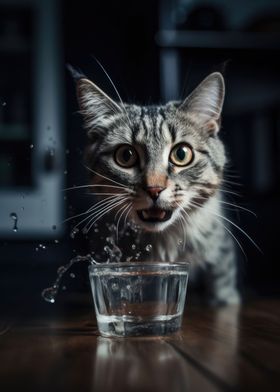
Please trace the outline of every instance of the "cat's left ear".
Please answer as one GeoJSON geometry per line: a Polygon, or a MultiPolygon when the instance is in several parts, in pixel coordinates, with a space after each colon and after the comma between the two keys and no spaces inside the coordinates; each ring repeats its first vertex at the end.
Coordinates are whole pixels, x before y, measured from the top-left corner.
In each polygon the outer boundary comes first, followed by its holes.
{"type": "Polygon", "coordinates": [[[185,100],[178,109],[193,117],[194,121],[200,126],[211,134],[215,134],[219,131],[221,114],[224,100],[225,88],[223,76],[219,72],[215,72],[206,77],[185,100]]]}

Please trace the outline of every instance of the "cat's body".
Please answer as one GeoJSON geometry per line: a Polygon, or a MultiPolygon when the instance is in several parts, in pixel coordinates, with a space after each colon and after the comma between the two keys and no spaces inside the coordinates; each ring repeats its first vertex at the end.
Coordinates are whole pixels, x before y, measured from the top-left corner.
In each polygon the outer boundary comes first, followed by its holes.
{"type": "Polygon", "coordinates": [[[152,250],[147,254],[143,249],[141,253],[142,257],[160,261],[191,261],[194,275],[196,267],[203,271],[210,303],[239,303],[239,296],[236,286],[236,268],[233,243],[222,210],[222,195],[221,186],[226,158],[223,145],[218,136],[220,117],[224,96],[224,85],[222,76],[216,72],[204,80],[190,96],[183,103],[171,102],[164,106],[140,106],[119,104],[113,101],[96,86],[82,76],[78,81],[78,96],[90,140],[86,156],[88,166],[92,175],[90,182],[91,190],[99,195],[99,205],[86,228],[92,228],[92,222],[104,218],[106,214],[117,215],[117,229],[129,219],[139,226],[138,247],[152,244],[152,250]]]}

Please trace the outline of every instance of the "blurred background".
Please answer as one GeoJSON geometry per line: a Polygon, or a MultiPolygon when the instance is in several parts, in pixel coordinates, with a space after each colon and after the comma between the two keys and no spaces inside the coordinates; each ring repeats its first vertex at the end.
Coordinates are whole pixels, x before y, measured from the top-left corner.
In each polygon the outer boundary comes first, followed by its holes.
{"type": "MultiPolygon", "coordinates": [[[[74,83],[66,68],[68,63],[80,69],[113,98],[117,98],[114,89],[96,59],[101,62],[112,79],[124,101],[145,104],[165,102],[171,99],[183,99],[209,72],[222,71],[225,77],[227,90],[221,135],[226,144],[229,160],[227,179],[243,185],[229,185],[228,190],[241,196],[229,195],[228,200],[255,211],[257,218],[246,212],[232,213],[233,220],[252,237],[262,250],[262,255],[240,231],[233,229],[248,258],[240,258],[240,274],[246,296],[276,296],[280,294],[278,257],[280,172],[280,3],[276,0],[164,0],[118,1],[0,0],[0,242],[0,275],[1,305],[9,313],[23,305],[31,309],[34,304],[45,306],[39,293],[56,278],[56,269],[77,254],[87,254],[88,242],[82,235],[70,236],[73,223],[61,224],[64,219],[84,211],[88,203],[88,197],[81,191],[62,192],[64,188],[87,183],[87,174],[83,164],[83,151],[86,144],[86,137],[78,111],[74,83]]],[[[75,272],[76,279],[66,277],[63,284],[66,290],[58,298],[58,303],[65,293],[88,289],[86,266],[75,272]]]]}

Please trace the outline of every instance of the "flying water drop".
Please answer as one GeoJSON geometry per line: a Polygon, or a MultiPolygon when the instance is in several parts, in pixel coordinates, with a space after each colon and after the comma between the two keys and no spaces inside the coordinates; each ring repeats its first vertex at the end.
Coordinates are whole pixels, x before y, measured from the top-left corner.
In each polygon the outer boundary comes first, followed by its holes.
{"type": "Polygon", "coordinates": [[[74,239],[76,235],[79,231],[79,229],[77,228],[75,228],[71,231],[70,236],[73,240],[74,239]]]}
{"type": "Polygon", "coordinates": [[[43,290],[41,294],[45,301],[52,303],[54,303],[59,290],[62,279],[66,272],[71,268],[73,264],[80,262],[87,262],[91,264],[96,264],[95,260],[90,256],[92,255],[81,256],[79,255],[71,259],[69,263],[58,268],[57,273],[57,277],[52,286],[47,288],[43,290]]]}
{"type": "Polygon", "coordinates": [[[16,213],[15,212],[11,212],[13,213],[10,213],[10,217],[12,218],[14,222],[13,231],[16,232],[18,231],[18,226],[17,228],[18,221],[18,217],[16,213]]]}
{"type": "Polygon", "coordinates": [[[145,248],[145,249],[147,252],[151,252],[152,248],[152,245],[151,244],[147,244],[145,248]]]}

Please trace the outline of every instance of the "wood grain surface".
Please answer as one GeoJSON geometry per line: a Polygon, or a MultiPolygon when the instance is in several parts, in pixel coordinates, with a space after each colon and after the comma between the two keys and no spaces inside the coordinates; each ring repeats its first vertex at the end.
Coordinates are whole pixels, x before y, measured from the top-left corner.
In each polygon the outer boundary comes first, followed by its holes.
{"type": "Polygon", "coordinates": [[[0,324],[0,390],[5,392],[22,390],[31,391],[112,391],[116,392],[137,391],[161,391],[273,391],[280,390],[280,329],[279,300],[262,300],[244,305],[240,309],[234,306],[214,309],[192,306],[186,308],[182,329],[176,334],[163,337],[111,339],[99,337],[93,313],[84,310],[72,312],[62,315],[58,313],[46,315],[42,314],[14,319],[3,319],[0,324]]]}

